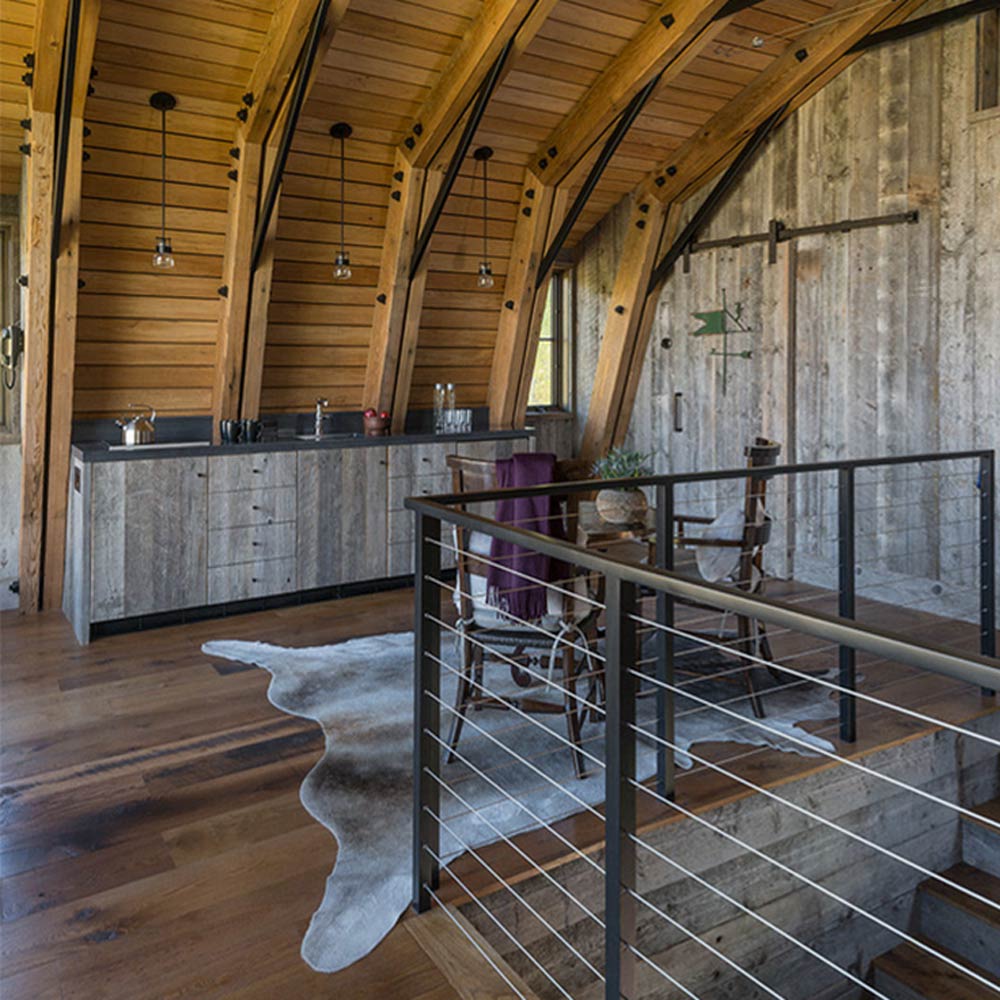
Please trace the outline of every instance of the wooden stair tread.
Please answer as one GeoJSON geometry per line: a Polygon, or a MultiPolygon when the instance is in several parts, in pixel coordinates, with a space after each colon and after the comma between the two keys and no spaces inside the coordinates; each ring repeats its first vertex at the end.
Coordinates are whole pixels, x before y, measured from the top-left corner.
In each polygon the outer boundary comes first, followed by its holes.
{"type": "MultiPolygon", "coordinates": [[[[967,895],[958,889],[944,884],[935,879],[929,879],[920,885],[921,890],[932,893],[954,905],[973,914],[979,919],[993,926],[1000,928],[1000,910],[967,895]]],[[[960,863],[940,874],[960,887],[973,891],[999,905],[1000,905],[1000,879],[968,864],[960,863]]]]}
{"type": "MultiPolygon", "coordinates": [[[[959,971],[940,959],[904,942],[890,951],[875,958],[872,965],[928,1000],[997,1000],[998,993],[959,971]]],[[[1000,991],[1000,982],[977,966],[936,943],[929,943],[938,952],[956,961],[992,982],[996,982],[1000,991]]]]}
{"type": "Polygon", "coordinates": [[[535,1000],[535,995],[505,961],[456,908],[448,906],[448,914],[438,907],[422,914],[409,916],[402,921],[402,925],[445,976],[461,1000],[518,1000],[519,995],[528,1000],[535,1000]]]}

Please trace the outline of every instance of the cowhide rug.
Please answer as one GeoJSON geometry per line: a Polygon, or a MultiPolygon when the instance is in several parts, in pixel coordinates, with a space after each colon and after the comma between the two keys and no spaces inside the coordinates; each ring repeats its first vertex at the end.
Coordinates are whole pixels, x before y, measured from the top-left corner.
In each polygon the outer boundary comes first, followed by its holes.
{"type": "MultiPolygon", "coordinates": [[[[410,901],[413,713],[413,634],[383,634],[324,647],[292,648],[245,641],[211,641],[202,646],[207,655],[260,666],[273,675],[267,695],[273,705],[289,714],[317,721],[326,735],[326,751],[301,784],[301,799],[308,812],[335,835],[339,851],[320,906],[314,914],[302,945],[303,959],[320,972],[337,972],[369,953],[392,928],[410,901]]],[[[530,768],[515,761],[467,724],[458,752],[548,823],[582,810],[578,799],[595,806],[603,801],[603,770],[581,780],[575,777],[569,752],[552,734],[566,735],[563,717],[532,716],[552,729],[537,727],[507,712],[483,711],[470,715],[473,724],[511,744],[556,784],[549,784],[530,768]]],[[[445,765],[444,774],[469,806],[475,806],[494,828],[476,817],[453,796],[442,793],[442,818],[452,827],[453,836],[442,833],[442,854],[450,857],[499,839],[496,829],[508,836],[539,825],[535,820],[460,763],[445,765]]],[[[691,701],[678,699],[677,745],[726,741],[803,753],[802,747],[691,701]]],[[[767,726],[830,750],[832,745],[796,726],[796,722],[834,718],[838,708],[825,687],[806,685],[766,694],[767,726]]],[[[731,684],[705,680],[694,689],[700,697],[723,702],[751,718],[746,702],[730,702],[743,692],[731,684]]],[[[603,759],[603,725],[588,722],[583,734],[587,751],[603,759]]],[[[498,663],[486,668],[486,683],[496,689],[510,686],[510,672],[498,663]]],[[[654,774],[655,756],[651,745],[639,745],[640,778],[654,774]]],[[[442,682],[442,696],[450,705],[455,685],[442,682]]],[[[642,701],[646,714],[651,716],[655,699],[642,701]]],[[[450,646],[442,656],[458,665],[450,646]]],[[[690,759],[678,758],[678,766],[690,767],[690,759]]]]}

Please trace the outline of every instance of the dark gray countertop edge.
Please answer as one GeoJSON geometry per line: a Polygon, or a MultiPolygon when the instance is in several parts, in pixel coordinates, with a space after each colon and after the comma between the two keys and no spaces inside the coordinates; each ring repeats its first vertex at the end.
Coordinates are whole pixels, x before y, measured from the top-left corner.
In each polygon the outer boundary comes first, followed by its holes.
{"type": "Polygon", "coordinates": [[[106,442],[84,442],[73,445],[72,452],[74,458],[84,463],[144,460],[166,458],[213,456],[363,447],[378,447],[432,443],[453,443],[458,445],[464,442],[526,438],[532,435],[531,429],[475,432],[455,435],[413,434],[379,437],[334,437],[322,441],[287,439],[228,445],[211,445],[124,449],[111,450],[106,442]]]}

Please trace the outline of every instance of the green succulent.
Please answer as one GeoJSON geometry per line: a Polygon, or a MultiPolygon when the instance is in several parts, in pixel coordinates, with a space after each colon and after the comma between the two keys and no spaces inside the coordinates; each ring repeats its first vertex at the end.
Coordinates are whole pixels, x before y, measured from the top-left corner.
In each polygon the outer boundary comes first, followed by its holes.
{"type": "Polygon", "coordinates": [[[611,450],[608,454],[594,463],[593,473],[596,477],[607,480],[635,478],[641,478],[651,475],[652,471],[649,465],[652,456],[638,451],[630,451],[619,447],[611,450]]]}

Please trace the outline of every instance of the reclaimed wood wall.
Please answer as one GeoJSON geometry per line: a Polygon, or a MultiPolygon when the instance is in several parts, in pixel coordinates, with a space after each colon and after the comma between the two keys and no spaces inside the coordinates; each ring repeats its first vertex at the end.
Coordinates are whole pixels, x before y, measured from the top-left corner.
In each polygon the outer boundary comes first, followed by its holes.
{"type": "MultiPolygon", "coordinates": [[[[919,209],[919,223],[807,237],[782,247],[777,265],[768,265],[762,244],[694,253],[689,275],[679,265],[660,296],[627,443],[654,455],[658,472],[741,466],[743,446],[760,433],[782,442],[788,462],[1000,446],[1000,173],[1000,114],[975,111],[975,20],[969,20],[867,53],[784,123],[699,239],[765,231],[772,217],[793,227],[919,209]],[[700,325],[691,312],[720,308],[724,289],[730,304],[740,303],[753,333],[732,338],[731,350],[752,349],[753,359],[729,358],[729,380],[723,392],[721,361],[708,355],[722,340],[689,336],[700,325]],[[682,393],[683,431],[674,431],[674,393],[682,393]],[[788,282],[792,282],[797,325],[789,337],[788,282]]],[[[975,571],[974,468],[968,462],[944,480],[911,481],[913,470],[862,485],[858,504],[886,508],[858,526],[879,535],[880,572],[900,571],[970,585],[975,571]],[[929,553],[926,538],[936,530],[942,545],[929,553]],[[914,514],[889,509],[904,501],[915,505],[914,514]]],[[[626,218],[621,210],[585,241],[578,267],[578,430],[585,418],[593,364],[605,320],[626,218]]],[[[817,481],[799,495],[795,512],[807,536],[800,546],[828,559],[834,552],[836,494],[831,481],[817,481]]]]}

